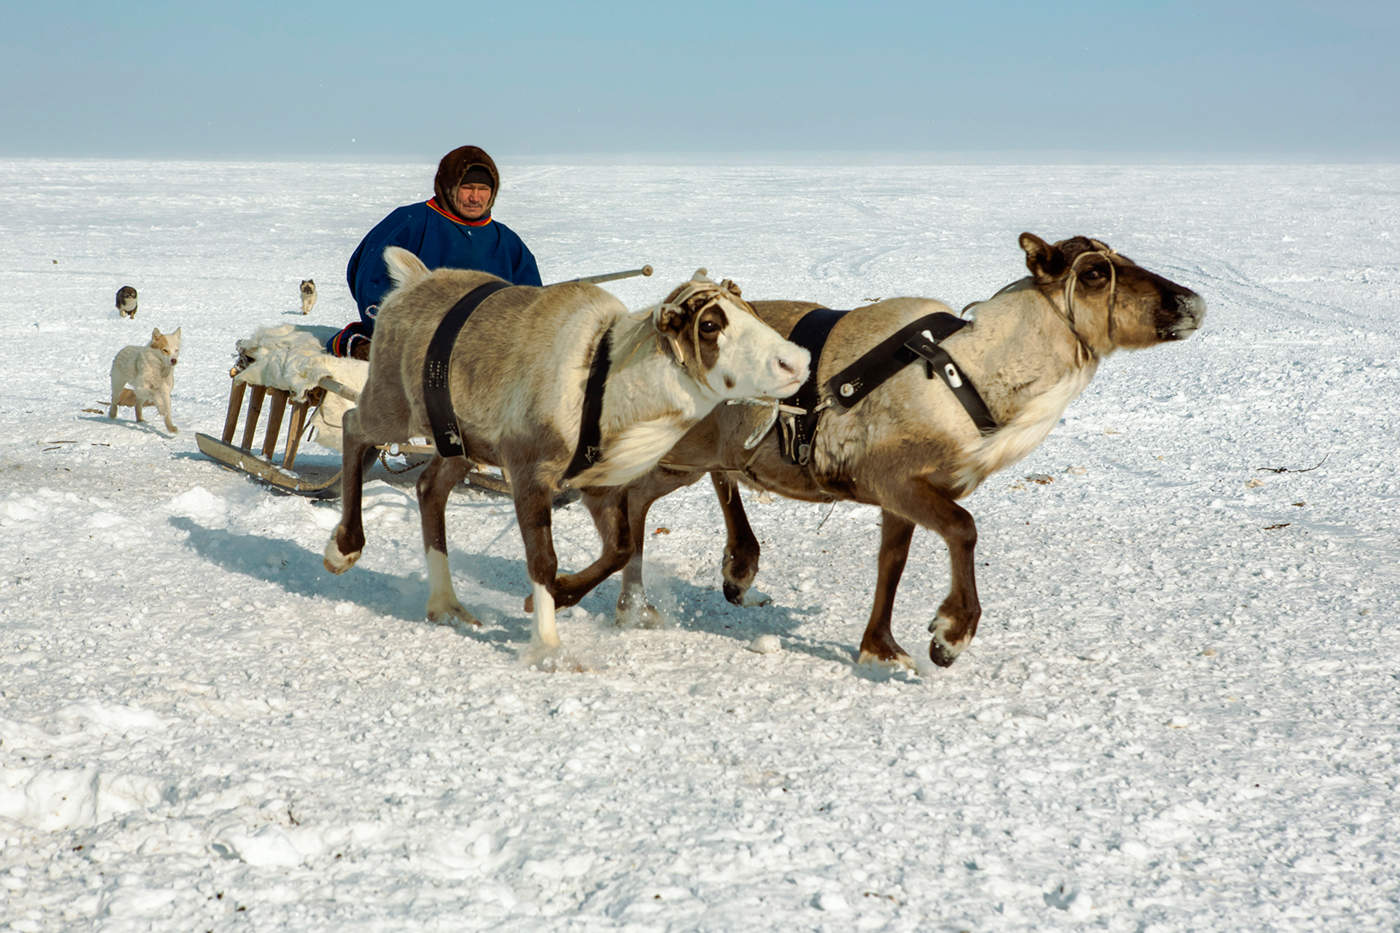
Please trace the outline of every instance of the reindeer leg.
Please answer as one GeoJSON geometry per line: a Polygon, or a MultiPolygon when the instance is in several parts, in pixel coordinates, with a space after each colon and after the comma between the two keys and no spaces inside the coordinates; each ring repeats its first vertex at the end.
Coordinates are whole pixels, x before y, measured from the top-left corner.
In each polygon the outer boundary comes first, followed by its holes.
{"type": "Polygon", "coordinates": [[[428,573],[429,591],[426,613],[428,620],[437,622],[449,617],[479,627],[480,621],[461,604],[452,585],[448,562],[445,523],[445,507],[451,491],[465,476],[469,468],[469,461],[464,457],[445,458],[435,454],[417,480],[416,487],[428,573]]]}
{"type": "Polygon", "coordinates": [[[554,589],[558,565],[552,538],[552,505],[550,488],[536,479],[534,466],[527,461],[503,464],[511,473],[515,508],[524,546],[528,571],[532,584],[531,602],[534,618],[533,648],[552,652],[561,647],[556,625],[554,589]]]}
{"type": "MultiPolygon", "coordinates": [[[[929,629],[933,634],[929,649],[930,659],[939,666],[949,666],[967,646],[975,634],[981,612],[975,580],[974,557],[977,533],[973,517],[945,493],[924,480],[915,478],[910,484],[888,491],[893,494],[880,500],[886,508],[937,532],[944,540],[950,559],[950,589],[929,629]]],[[[893,599],[893,588],[887,597],[893,599]]]]}
{"type": "Polygon", "coordinates": [[[661,614],[646,597],[643,573],[647,515],[652,504],[666,494],[695,482],[703,473],[684,473],[671,470],[656,469],[627,488],[626,502],[629,537],[629,557],[624,567],[616,614],[617,624],[622,625],[632,621],[644,627],[655,627],[661,623],[661,614]]]}
{"type": "Polygon", "coordinates": [[[760,546],[749,522],[739,494],[738,484],[727,474],[711,471],[710,476],[717,495],[726,526],[727,539],[722,561],[723,591],[725,598],[734,605],[746,606],[745,597],[758,571],[760,546]]]}
{"type": "Polygon", "coordinates": [[[877,562],[878,568],[874,599],[869,619],[861,642],[858,662],[896,663],[912,669],[914,665],[910,657],[894,639],[891,632],[891,621],[895,595],[905,567],[915,524],[891,512],[882,510],[881,544],[877,562]]]}
{"type": "Polygon", "coordinates": [[[631,554],[631,546],[627,512],[624,506],[626,495],[625,487],[609,487],[600,491],[584,490],[581,497],[592,518],[604,548],[598,559],[582,571],[558,576],[554,582],[555,601],[558,608],[572,606],[605,579],[624,567],[631,554]]]}
{"type": "Polygon", "coordinates": [[[643,574],[646,520],[650,507],[659,496],[654,494],[652,488],[629,487],[626,498],[629,535],[629,556],[624,566],[615,613],[615,623],[620,626],[635,625],[645,628],[660,627],[662,620],[661,614],[646,596],[643,574]]]}
{"type": "Polygon", "coordinates": [[[341,487],[342,517],[326,546],[323,555],[323,564],[330,573],[340,574],[351,568],[359,558],[366,541],[362,524],[362,495],[363,473],[372,461],[376,453],[373,445],[359,430],[358,412],[353,409],[345,414],[343,422],[341,487]]]}
{"type": "Polygon", "coordinates": [[[977,538],[975,522],[968,512],[949,499],[946,503],[947,521],[937,529],[948,547],[950,558],[950,590],[929,630],[933,635],[930,644],[930,659],[940,666],[949,666],[971,641],[976,632],[981,612],[975,579],[974,554],[977,538]]]}

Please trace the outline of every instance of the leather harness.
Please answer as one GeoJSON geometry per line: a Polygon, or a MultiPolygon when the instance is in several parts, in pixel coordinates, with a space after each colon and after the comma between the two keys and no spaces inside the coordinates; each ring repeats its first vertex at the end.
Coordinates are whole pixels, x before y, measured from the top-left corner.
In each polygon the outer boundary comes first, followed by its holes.
{"type": "Polygon", "coordinates": [[[602,459],[601,440],[601,420],[604,389],[610,367],[610,335],[605,333],[593,356],[585,389],[584,405],[580,428],[580,434],[574,455],[565,473],[565,479],[571,479],[602,459]]]}
{"type": "Polygon", "coordinates": [[[937,312],[918,319],[900,329],[819,386],[816,377],[820,355],[832,328],[848,312],[819,308],[808,312],[794,327],[789,339],[810,350],[812,360],[809,378],[793,399],[793,403],[805,411],[785,423],[781,445],[785,457],[792,463],[805,466],[810,459],[812,444],[822,411],[834,404],[849,409],[906,366],[923,359],[928,379],[938,375],[952,391],[982,435],[993,433],[999,426],[971,381],[940,343],[970,322],[945,312],[937,312]]]}
{"type": "MultiPolygon", "coordinates": [[[[448,311],[430,339],[423,370],[423,389],[425,404],[437,452],[442,457],[466,456],[450,393],[450,358],[458,336],[470,315],[491,295],[511,285],[507,282],[497,280],[487,282],[471,290],[448,311]]],[[[578,442],[573,457],[565,474],[566,479],[573,477],[602,459],[600,444],[603,390],[610,367],[609,337],[605,334],[593,355],[586,385],[583,411],[578,442]]]]}

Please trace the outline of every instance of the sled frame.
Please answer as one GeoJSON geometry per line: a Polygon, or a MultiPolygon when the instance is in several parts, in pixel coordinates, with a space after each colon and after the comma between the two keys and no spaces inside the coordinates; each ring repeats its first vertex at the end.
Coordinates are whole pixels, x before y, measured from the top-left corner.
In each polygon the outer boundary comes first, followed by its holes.
{"type": "MultiPolygon", "coordinates": [[[[329,377],[324,377],[298,402],[288,391],[233,379],[221,438],[198,432],[195,440],[203,453],[228,467],[248,474],[287,492],[314,498],[339,497],[341,470],[337,469],[327,475],[304,475],[293,469],[309,417],[324,400],[327,392],[332,392],[352,402],[358,402],[358,392],[329,377]],[[261,444],[254,447],[264,409],[268,417],[261,444]],[[238,445],[233,443],[246,400],[248,404],[238,445]],[[275,458],[284,423],[286,431],[280,465],[275,458]]],[[[510,483],[504,476],[473,470],[466,475],[469,485],[493,493],[510,496],[510,483]]],[[[433,446],[419,444],[379,445],[380,455],[403,454],[423,456],[423,464],[436,452],[433,446]]],[[[556,506],[577,499],[575,495],[556,498],[556,506]]]]}

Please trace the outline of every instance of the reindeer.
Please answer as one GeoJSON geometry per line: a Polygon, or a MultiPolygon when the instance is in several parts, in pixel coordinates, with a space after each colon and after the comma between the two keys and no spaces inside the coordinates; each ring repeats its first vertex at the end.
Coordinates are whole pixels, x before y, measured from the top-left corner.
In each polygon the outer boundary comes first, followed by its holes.
{"type": "Polygon", "coordinates": [[[621,508],[593,513],[606,542],[603,556],[581,574],[559,578],[551,531],[551,499],[565,484],[604,498],[603,489],[631,482],[646,473],[684,433],[725,399],[778,398],[793,393],[808,375],[809,352],[785,340],[755,316],[732,282],[714,283],[701,271],[652,308],[632,315],[609,292],[581,281],[545,287],[511,286],[484,272],[450,269],[430,271],[410,252],[390,246],[384,254],[395,287],[380,305],[365,387],[343,421],[342,519],[324,549],[324,565],[339,574],[357,562],[365,542],[361,513],[363,471],[378,446],[432,433],[439,449],[416,482],[429,580],[428,619],[480,624],[453,592],[446,553],[445,504],[450,491],[468,473],[469,461],[500,466],[508,474],[532,585],[533,650],[542,655],[560,649],[554,610],[570,604],[625,562],[628,530],[621,508]],[[459,318],[464,295],[497,288],[467,318],[455,340],[439,324],[459,318]]]}
{"type": "MultiPolygon", "coordinates": [[[[1196,293],[1147,270],[1094,239],[1075,237],[1051,245],[1028,232],[1019,238],[1030,275],[969,308],[974,318],[939,343],[955,366],[951,379],[935,378],[934,354],[907,354],[911,361],[848,408],[840,399],[855,382],[840,378],[869,350],[929,314],[951,310],[941,302],[917,298],[888,299],[846,313],[835,323],[813,368],[819,413],[805,463],[784,454],[783,431],[766,430],[762,411],[722,406],[691,430],[647,477],[607,496],[622,503],[630,536],[618,612],[655,612],[646,604],[642,568],[646,513],[654,500],[710,472],[725,518],[727,538],[722,567],[725,597],[740,605],[757,572],[759,548],[743,509],[736,480],[795,499],[816,502],[857,501],[881,508],[882,526],[874,602],[860,645],[859,660],[914,666],[890,632],[893,603],[916,525],[938,532],[950,551],[951,587],[930,626],[929,658],[948,667],[970,643],[981,615],[972,560],[977,536],[973,517],[957,503],[991,474],[1024,457],[1043,441],[1071,401],[1088,386],[1101,359],[1119,348],[1140,348],[1189,337],[1202,323],[1206,304],[1196,293]],[[957,399],[969,383],[986,408],[977,416],[957,399]]],[[[752,305],[760,317],[785,335],[818,304],[793,301],[758,301],[752,305]]],[[[594,502],[586,493],[584,503],[604,514],[614,502],[594,502]]]]}

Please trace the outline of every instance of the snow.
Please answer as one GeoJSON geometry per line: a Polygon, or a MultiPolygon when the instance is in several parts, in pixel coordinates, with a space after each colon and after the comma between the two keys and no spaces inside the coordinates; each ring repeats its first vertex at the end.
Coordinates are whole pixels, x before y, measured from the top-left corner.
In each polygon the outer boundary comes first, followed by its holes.
{"type": "MultiPolygon", "coordinates": [[[[425,570],[411,473],[373,472],[364,500],[368,547],[355,570],[334,578],[320,564],[336,505],[278,494],[201,456],[193,433],[220,433],[237,341],[277,324],[340,326],[354,314],[340,274],[360,234],[393,206],[425,195],[432,165],[0,160],[0,268],[7,332],[0,361],[0,929],[13,930],[868,930],[1391,930],[1400,922],[1400,481],[1394,474],[1400,436],[1400,165],[1042,166],[858,165],[837,156],[803,163],[508,163],[497,213],[532,244],[547,281],[652,264],[658,273],[607,285],[631,308],[654,302],[701,265],[757,298],[806,298],[839,307],[904,293],[965,305],[1024,274],[1017,234],[1092,235],[1206,297],[1205,327],[1187,342],[1112,356],[1040,449],[972,494],[984,615],[977,637],[952,668],[893,671],[853,663],[873,588],[877,511],[745,497],[764,550],[753,606],[731,607],[720,594],[721,517],[704,482],[657,503],[648,533],[648,578],[668,622],[659,628],[614,626],[615,579],[559,617],[568,662],[546,671],[527,665],[529,589],[510,503],[465,487],[448,506],[450,562],[463,603],[486,624],[471,632],[424,621],[425,570]],[[184,329],[173,403],[179,434],[104,416],[110,358],[156,327],[184,329]],[[125,283],[141,293],[135,321],[119,319],[112,296],[125,283]],[[324,284],[312,315],[301,317],[297,285],[310,276],[324,284]]],[[[920,657],[948,576],[942,542],[921,531],[896,604],[895,637],[920,657]]],[[[576,569],[597,553],[590,521],[574,504],[554,513],[560,564],[576,569]]],[[[298,464],[331,467],[335,454],[307,444],[298,464]]]]}

